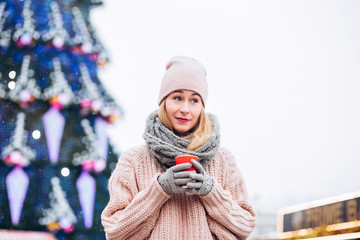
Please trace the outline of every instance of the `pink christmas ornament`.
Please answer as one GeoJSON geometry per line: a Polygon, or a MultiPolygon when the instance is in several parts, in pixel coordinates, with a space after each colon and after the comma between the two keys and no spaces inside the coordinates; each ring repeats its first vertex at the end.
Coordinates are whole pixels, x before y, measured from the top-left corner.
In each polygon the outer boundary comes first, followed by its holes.
{"type": "Polygon", "coordinates": [[[24,33],[24,35],[23,33],[19,39],[18,38],[17,45],[20,46],[26,46],[30,44],[31,44],[32,40],[32,37],[30,33],[24,33]]]}
{"type": "Polygon", "coordinates": [[[91,106],[92,102],[91,100],[86,99],[82,99],[80,102],[80,106],[84,108],[89,107],[91,106]]]}
{"type": "Polygon", "coordinates": [[[97,61],[99,58],[99,53],[97,52],[92,53],[90,54],[90,58],[95,61],[97,61]]]}
{"type": "Polygon", "coordinates": [[[75,54],[82,54],[83,53],[81,47],[82,46],[75,46],[71,48],[71,52],[75,54]]]}
{"type": "Polygon", "coordinates": [[[83,162],[82,165],[83,170],[87,171],[91,171],[94,167],[94,160],[87,160],[83,162]]]}
{"type": "Polygon", "coordinates": [[[9,155],[5,158],[4,162],[7,164],[23,167],[28,166],[30,162],[29,160],[24,157],[20,151],[15,150],[9,155]]]}
{"type": "Polygon", "coordinates": [[[106,165],[105,161],[103,159],[99,159],[95,160],[94,159],[90,159],[83,162],[82,165],[83,170],[87,171],[88,172],[93,172],[97,173],[101,172],[105,169],[106,165]]]}
{"type": "Polygon", "coordinates": [[[63,109],[62,103],[61,105],[59,102],[51,102],[51,107],[59,110],[63,109]]]}

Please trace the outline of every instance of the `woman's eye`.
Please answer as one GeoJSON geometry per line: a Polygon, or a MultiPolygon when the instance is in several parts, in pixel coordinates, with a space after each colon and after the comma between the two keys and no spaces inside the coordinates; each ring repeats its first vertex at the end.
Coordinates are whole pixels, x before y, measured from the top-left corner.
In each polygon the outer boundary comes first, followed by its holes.
{"type": "Polygon", "coordinates": [[[193,103],[197,103],[199,101],[196,99],[192,99],[191,102],[193,103]]]}
{"type": "Polygon", "coordinates": [[[175,99],[173,100],[180,101],[181,101],[181,97],[177,96],[173,98],[175,99]]]}

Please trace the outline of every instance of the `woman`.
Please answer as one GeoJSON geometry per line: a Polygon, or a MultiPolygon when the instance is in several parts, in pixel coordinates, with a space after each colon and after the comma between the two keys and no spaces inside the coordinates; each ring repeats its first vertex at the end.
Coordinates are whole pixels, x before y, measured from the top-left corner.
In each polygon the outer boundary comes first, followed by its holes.
{"type": "Polygon", "coordinates": [[[102,222],[108,239],[202,239],[246,239],[251,232],[255,224],[255,212],[249,203],[245,183],[230,152],[219,146],[220,142],[219,124],[215,116],[204,112],[208,92],[207,88],[206,71],[202,64],[193,58],[176,56],[168,62],[159,95],[159,110],[150,114],[147,120],[145,131],[143,136],[146,144],[131,149],[122,154],[114,171],[109,181],[110,200],[102,215],[102,222]],[[198,162],[191,159],[191,163],[175,164],[175,158],[182,155],[193,155],[198,157],[198,162]],[[186,170],[192,166],[196,169],[196,173],[186,170]]]}

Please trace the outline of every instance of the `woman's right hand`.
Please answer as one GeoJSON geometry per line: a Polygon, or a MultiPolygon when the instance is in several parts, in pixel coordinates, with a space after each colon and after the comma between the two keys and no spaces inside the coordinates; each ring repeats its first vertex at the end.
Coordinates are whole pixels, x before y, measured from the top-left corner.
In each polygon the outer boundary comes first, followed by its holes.
{"type": "Polygon", "coordinates": [[[191,172],[187,171],[183,171],[189,169],[192,165],[189,163],[184,163],[182,164],[176,165],[166,170],[166,172],[162,173],[157,179],[160,185],[165,192],[170,195],[174,194],[185,193],[187,189],[182,187],[181,186],[186,184],[191,181],[191,179],[189,175],[191,172]]]}

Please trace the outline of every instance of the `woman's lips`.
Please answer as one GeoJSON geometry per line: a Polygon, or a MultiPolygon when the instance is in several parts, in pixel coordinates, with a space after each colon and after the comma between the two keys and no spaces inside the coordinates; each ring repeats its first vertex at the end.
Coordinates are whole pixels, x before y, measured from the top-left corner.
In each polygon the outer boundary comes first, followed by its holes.
{"type": "Polygon", "coordinates": [[[183,123],[185,123],[189,121],[189,119],[183,118],[176,118],[177,120],[183,123]]]}

